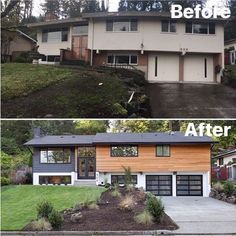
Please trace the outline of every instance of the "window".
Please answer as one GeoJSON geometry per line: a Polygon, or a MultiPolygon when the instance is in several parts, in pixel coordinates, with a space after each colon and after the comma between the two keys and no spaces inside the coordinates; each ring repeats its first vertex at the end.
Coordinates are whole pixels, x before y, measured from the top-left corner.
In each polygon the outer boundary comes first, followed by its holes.
{"type": "Polygon", "coordinates": [[[40,163],[51,163],[60,164],[71,163],[71,150],[68,148],[47,148],[49,149],[44,149],[40,151],[40,163]]]}
{"type": "Polygon", "coordinates": [[[197,23],[187,22],[186,25],[186,33],[201,34],[215,34],[215,23],[197,23]]]}
{"type": "MultiPolygon", "coordinates": [[[[124,175],[111,175],[111,184],[125,184],[125,179],[124,175]]],[[[137,175],[133,175],[131,176],[132,178],[132,184],[137,184],[137,175]]]]}
{"type": "Polygon", "coordinates": [[[136,146],[130,145],[126,145],[128,146],[112,146],[111,149],[111,156],[114,157],[137,157],[138,155],[138,147],[136,146]]]}
{"type": "Polygon", "coordinates": [[[46,29],[42,31],[42,42],[63,42],[68,41],[68,28],[58,28],[60,29],[56,28],[58,29],[46,29]]]}
{"type": "Polygon", "coordinates": [[[236,51],[231,51],[230,53],[231,63],[232,65],[236,64],[236,51]]]}
{"type": "Polygon", "coordinates": [[[223,159],[224,158],[219,158],[219,165],[223,165],[224,164],[223,159]]]}
{"type": "Polygon", "coordinates": [[[170,146],[168,145],[158,145],[156,149],[156,155],[159,157],[169,157],[170,155],[170,146]]]}
{"type": "Polygon", "coordinates": [[[96,155],[96,151],[95,147],[79,147],[78,150],[78,157],[95,157],[96,155]]]}
{"type": "Polygon", "coordinates": [[[88,35],[88,26],[86,25],[82,26],[74,26],[72,29],[72,34],[75,35],[88,35]]]}
{"type": "Polygon", "coordinates": [[[137,65],[138,63],[138,56],[136,55],[108,55],[107,59],[107,63],[110,64],[118,64],[133,65],[137,65]]]}
{"type": "Polygon", "coordinates": [[[136,19],[131,19],[133,20],[110,20],[106,21],[106,31],[115,32],[134,32],[138,30],[138,23],[136,19]]]}
{"type": "Polygon", "coordinates": [[[162,32],[176,32],[176,23],[177,25],[176,21],[172,21],[164,20],[162,22],[162,32]]]}
{"type": "Polygon", "coordinates": [[[40,185],[45,184],[63,184],[68,185],[66,184],[71,184],[71,176],[39,176],[39,183],[40,185]]]}

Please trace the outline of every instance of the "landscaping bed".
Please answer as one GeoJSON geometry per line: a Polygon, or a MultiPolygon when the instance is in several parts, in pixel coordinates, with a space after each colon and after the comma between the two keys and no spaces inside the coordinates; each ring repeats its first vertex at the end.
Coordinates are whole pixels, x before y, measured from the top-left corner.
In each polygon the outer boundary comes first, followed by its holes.
{"type": "MultiPolygon", "coordinates": [[[[74,208],[65,209],[62,213],[63,217],[63,222],[60,228],[61,231],[104,231],[141,230],[174,230],[178,228],[178,227],[172,220],[169,216],[164,213],[159,222],[156,218],[151,221],[144,223],[136,220],[137,215],[144,211],[146,208],[147,195],[142,189],[132,188],[132,190],[128,190],[122,186],[118,190],[111,187],[107,191],[102,193],[101,197],[96,203],[92,202],[84,204],[76,204],[74,208]]],[[[22,229],[25,231],[35,231],[35,227],[31,222],[22,229]]]]}

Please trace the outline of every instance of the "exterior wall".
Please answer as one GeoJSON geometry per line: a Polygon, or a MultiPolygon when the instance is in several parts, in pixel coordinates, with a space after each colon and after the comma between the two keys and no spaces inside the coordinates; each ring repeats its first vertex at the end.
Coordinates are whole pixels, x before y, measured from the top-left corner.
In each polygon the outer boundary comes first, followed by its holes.
{"type": "Polygon", "coordinates": [[[171,152],[171,157],[156,157],[156,146],[145,145],[139,146],[138,152],[140,156],[136,157],[110,157],[110,145],[105,146],[97,146],[96,149],[97,154],[96,159],[96,166],[97,172],[123,172],[122,166],[129,166],[133,172],[167,172],[179,171],[198,172],[206,172],[210,171],[211,167],[210,158],[211,156],[210,145],[172,145],[170,150],[171,152]]]}
{"type": "Polygon", "coordinates": [[[67,42],[57,42],[59,43],[51,42],[42,42],[42,29],[38,30],[37,33],[37,38],[38,42],[37,45],[39,46],[38,51],[40,53],[46,55],[54,55],[59,56],[60,54],[60,49],[71,49],[72,45],[72,27],[69,27],[68,40],[67,42]]]}
{"type": "MultiPolygon", "coordinates": [[[[142,173],[136,172],[132,172],[133,175],[137,175],[137,183],[136,187],[140,187],[144,188],[145,191],[146,189],[146,175],[172,175],[172,194],[175,198],[176,196],[176,175],[171,172],[148,172],[142,173]]],[[[203,176],[202,180],[203,188],[203,197],[208,197],[211,189],[210,173],[209,171],[205,172],[185,172],[179,171],[181,172],[177,172],[177,175],[201,175],[203,176]]],[[[110,173],[112,172],[106,173],[105,173],[97,172],[96,177],[96,185],[103,184],[107,181],[109,183],[111,183],[111,176],[112,174],[121,175],[125,173],[120,172],[110,173]]]]}
{"type": "Polygon", "coordinates": [[[138,32],[106,32],[106,21],[102,20],[90,21],[89,26],[89,41],[88,45],[89,49],[96,50],[141,50],[141,46],[143,43],[143,51],[159,51],[180,52],[182,47],[191,52],[216,53],[223,53],[224,49],[224,27],[220,24],[216,24],[216,35],[209,35],[187,34],[185,32],[185,23],[181,21],[177,23],[177,33],[161,33],[161,21],[153,19],[141,18],[138,22],[138,32]]]}
{"type": "MultiPolygon", "coordinates": [[[[227,163],[231,161],[232,161],[233,158],[236,158],[236,154],[234,154],[229,156],[223,157],[223,165],[221,165],[221,166],[229,164],[227,163]]],[[[217,161],[217,166],[220,166],[219,162],[219,158],[217,161]]]]}
{"type": "Polygon", "coordinates": [[[46,164],[48,163],[42,164],[40,162],[40,148],[36,148],[34,149],[33,160],[33,173],[58,173],[63,172],[70,173],[74,171],[75,169],[75,153],[74,148],[71,148],[71,163],[67,164],[46,164]]]}

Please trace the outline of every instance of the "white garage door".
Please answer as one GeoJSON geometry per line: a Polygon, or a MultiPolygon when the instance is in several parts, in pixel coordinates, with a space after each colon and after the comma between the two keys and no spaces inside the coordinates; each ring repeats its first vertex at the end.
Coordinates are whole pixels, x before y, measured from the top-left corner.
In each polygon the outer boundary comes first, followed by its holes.
{"type": "Polygon", "coordinates": [[[167,81],[165,82],[171,81],[169,82],[175,81],[179,81],[179,56],[175,54],[163,54],[160,53],[156,54],[150,54],[149,56],[148,69],[148,80],[151,81],[162,82],[167,81]]]}
{"type": "Polygon", "coordinates": [[[213,58],[212,56],[194,55],[186,55],[184,61],[184,81],[187,82],[214,82],[213,63],[213,58]]]}

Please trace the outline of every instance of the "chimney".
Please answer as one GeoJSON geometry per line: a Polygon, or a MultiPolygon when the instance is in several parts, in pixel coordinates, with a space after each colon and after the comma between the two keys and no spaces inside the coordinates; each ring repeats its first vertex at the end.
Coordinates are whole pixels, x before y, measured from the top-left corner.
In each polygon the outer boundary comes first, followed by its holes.
{"type": "Polygon", "coordinates": [[[35,127],[34,126],[33,131],[34,138],[39,138],[43,136],[44,136],[44,134],[42,130],[41,131],[41,127],[35,127]]]}
{"type": "Polygon", "coordinates": [[[56,20],[58,20],[58,16],[54,13],[50,12],[47,12],[45,15],[44,21],[46,22],[56,20]]]}

